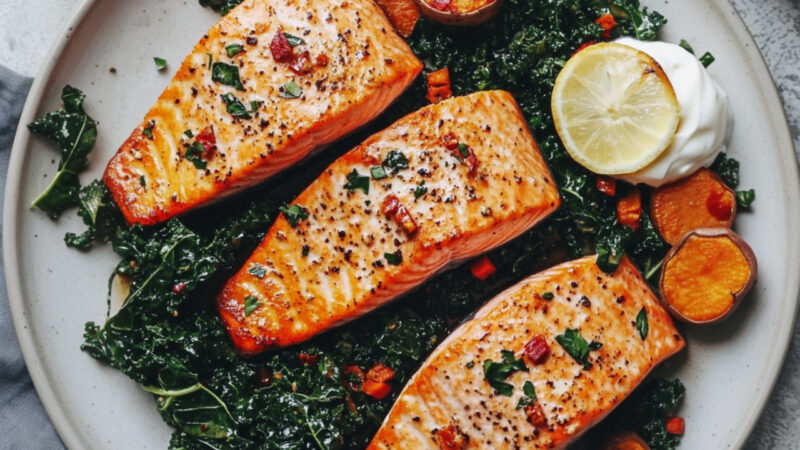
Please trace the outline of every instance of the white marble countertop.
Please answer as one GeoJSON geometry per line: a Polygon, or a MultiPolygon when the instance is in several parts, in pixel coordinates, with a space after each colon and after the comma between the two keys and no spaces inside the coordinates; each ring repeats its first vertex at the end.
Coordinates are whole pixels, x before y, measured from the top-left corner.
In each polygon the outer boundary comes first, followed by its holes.
{"type": "MultiPolygon", "coordinates": [[[[796,150],[800,155],[800,0],[731,0],[749,28],[766,60],[783,100],[796,150]]],[[[62,30],[80,0],[0,0],[0,64],[20,73],[34,76],[50,47],[62,30]]],[[[800,326],[798,326],[781,375],[758,426],[745,447],[756,449],[785,449],[800,448],[800,380],[800,326]]]]}

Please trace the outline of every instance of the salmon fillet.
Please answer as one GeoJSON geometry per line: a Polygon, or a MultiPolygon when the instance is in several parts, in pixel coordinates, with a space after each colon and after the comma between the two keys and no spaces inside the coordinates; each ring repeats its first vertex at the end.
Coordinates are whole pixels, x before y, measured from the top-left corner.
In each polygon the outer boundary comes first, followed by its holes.
{"type": "Polygon", "coordinates": [[[282,213],[241,270],[227,282],[218,297],[218,309],[236,347],[245,355],[298,343],[336,325],[354,319],[414,288],[448,265],[483,253],[524,232],[557,208],[561,203],[550,173],[512,95],[493,90],[447,100],[409,114],[336,160],[293,202],[295,227],[282,213]],[[301,206],[306,208],[308,219],[297,218],[301,206]]]}
{"type": "Polygon", "coordinates": [[[371,0],[246,0],[213,26],[194,48],[153,107],[107,165],[104,180],[129,223],[153,224],[260,182],[307,156],[313,149],[332,142],[374,118],[407,88],[423,67],[402,38],[398,36],[380,8],[371,0]],[[200,148],[191,146],[200,141],[200,148]]]}
{"type": "Polygon", "coordinates": [[[627,396],[654,367],[683,348],[685,344],[668,315],[633,264],[625,257],[613,277],[596,267],[594,255],[562,264],[532,276],[498,295],[442,342],[408,383],[371,443],[368,449],[491,448],[563,448],[603,418],[627,396]],[[516,371],[503,381],[513,386],[511,397],[494,392],[483,373],[486,360],[500,361],[503,349],[524,360],[524,370],[516,371]],[[568,334],[567,329],[577,330],[587,343],[598,342],[603,347],[589,351],[583,366],[556,341],[556,336],[568,334]],[[526,381],[532,382],[538,404],[516,410],[526,381]],[[550,353],[536,363],[530,357],[541,357],[541,347],[527,354],[526,343],[539,341],[539,334],[550,353]],[[650,329],[644,340],[636,327],[636,317],[644,307],[650,329]]]}

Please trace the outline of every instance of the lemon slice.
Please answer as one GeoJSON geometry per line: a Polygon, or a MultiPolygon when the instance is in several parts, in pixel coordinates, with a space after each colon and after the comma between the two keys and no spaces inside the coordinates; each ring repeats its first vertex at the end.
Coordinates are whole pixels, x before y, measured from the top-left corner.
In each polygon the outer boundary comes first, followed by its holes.
{"type": "Polygon", "coordinates": [[[672,142],[679,123],[680,107],[671,83],[658,63],[647,54],[631,47],[615,43],[602,43],[587,47],[568,60],[556,80],[551,99],[551,104],[555,127],[570,155],[583,166],[596,173],[608,175],[630,173],[641,169],[656,159],[672,142]]]}

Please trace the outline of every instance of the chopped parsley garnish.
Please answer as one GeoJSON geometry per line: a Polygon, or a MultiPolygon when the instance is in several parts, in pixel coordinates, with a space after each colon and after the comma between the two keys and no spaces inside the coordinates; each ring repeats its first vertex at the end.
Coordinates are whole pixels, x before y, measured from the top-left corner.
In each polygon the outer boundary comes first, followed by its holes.
{"type": "Polygon", "coordinates": [[[401,170],[409,168],[408,160],[404,154],[397,150],[393,150],[388,153],[383,162],[382,165],[390,170],[392,174],[396,173],[401,170]]]}
{"type": "Polygon", "coordinates": [[[152,140],[154,138],[153,135],[152,131],[155,125],[155,121],[154,120],[150,120],[147,125],[142,131],[142,134],[152,140]]]}
{"type": "Polygon", "coordinates": [[[370,168],[370,171],[373,179],[378,180],[386,178],[388,176],[386,172],[383,167],[384,166],[374,166],[370,168]]]}
{"type": "Polygon", "coordinates": [[[361,189],[365,194],[369,194],[369,177],[360,175],[354,167],[351,173],[347,175],[347,183],[343,186],[351,192],[357,189],[361,189]]]}
{"type": "Polygon", "coordinates": [[[283,34],[290,46],[294,47],[305,43],[303,39],[299,37],[293,35],[289,33],[284,32],[283,34]]]}
{"type": "Polygon", "coordinates": [[[473,368],[475,364],[474,361],[470,361],[466,363],[466,368],[471,369],[473,368]]]}
{"type": "Polygon", "coordinates": [[[555,339],[574,360],[580,364],[582,364],[584,369],[589,369],[592,365],[588,360],[589,351],[598,350],[602,347],[601,343],[594,341],[588,343],[579,332],[577,329],[567,329],[563,335],[558,335],[555,339]]]}
{"type": "Polygon", "coordinates": [[[308,218],[308,213],[305,207],[297,204],[294,204],[290,206],[280,206],[279,209],[283,214],[286,219],[289,223],[292,228],[296,226],[301,222],[308,218]]]}
{"type": "Polygon", "coordinates": [[[537,399],[534,387],[531,381],[526,381],[523,386],[523,390],[524,396],[520,398],[516,406],[516,409],[520,409],[526,406],[531,405],[538,400],[537,399]]]}
{"type": "Polygon", "coordinates": [[[237,66],[228,64],[223,62],[217,62],[212,64],[212,81],[218,82],[225,85],[232,86],[239,90],[245,90],[240,80],[239,69],[237,66]]]}
{"type": "Polygon", "coordinates": [[[513,391],[513,386],[505,381],[509,376],[518,371],[528,371],[523,359],[516,359],[513,352],[506,350],[501,350],[502,359],[501,363],[490,360],[485,361],[483,369],[485,378],[490,385],[500,394],[506,396],[511,396],[513,391]]]}
{"type": "Polygon", "coordinates": [[[425,185],[425,181],[423,180],[415,187],[414,191],[414,195],[416,199],[417,199],[423,196],[427,193],[428,189],[425,185]]]}
{"type": "Polygon", "coordinates": [[[204,146],[199,142],[195,142],[190,146],[188,147],[185,153],[185,158],[194,164],[197,169],[206,169],[207,165],[206,161],[200,157],[206,152],[204,146]]]}
{"type": "Polygon", "coordinates": [[[646,309],[647,308],[643,307],[636,316],[635,321],[636,327],[639,333],[642,340],[645,340],[649,332],[649,324],[646,309]]]}
{"type": "Polygon", "coordinates": [[[228,93],[221,96],[226,105],[226,111],[235,117],[240,117],[245,119],[249,119],[251,117],[249,113],[243,103],[236,97],[232,93],[228,93]]]}
{"type": "Polygon", "coordinates": [[[542,298],[546,300],[551,300],[554,298],[554,294],[551,292],[549,291],[542,294],[542,298]]]}
{"type": "Polygon", "coordinates": [[[736,191],[736,195],[737,203],[739,207],[745,209],[749,209],[752,205],[752,204],[755,199],[755,192],[753,188],[749,190],[736,191]]]}
{"type": "Polygon", "coordinates": [[[234,43],[229,45],[225,47],[228,57],[232,57],[239,53],[243,51],[243,49],[244,49],[242,45],[237,43],[234,43]]]}
{"type": "Polygon", "coordinates": [[[209,53],[207,53],[207,69],[211,69],[212,68],[213,58],[211,54],[209,53]]]}
{"type": "Polygon", "coordinates": [[[310,251],[310,247],[307,245],[303,245],[301,250],[301,254],[303,257],[307,257],[308,256],[310,251]]]}
{"type": "Polygon", "coordinates": [[[263,278],[266,274],[266,267],[260,264],[256,263],[254,263],[249,267],[248,272],[249,273],[259,278],[263,278]]]}
{"type": "Polygon", "coordinates": [[[466,145],[467,144],[462,143],[458,143],[458,149],[461,156],[465,158],[469,156],[469,150],[466,145]]]}
{"type": "Polygon", "coordinates": [[[188,137],[188,138],[192,138],[194,136],[192,131],[189,129],[188,129],[184,131],[184,135],[188,137]]]}
{"type": "Polygon", "coordinates": [[[685,39],[681,39],[679,46],[684,49],[688,52],[694,55],[694,50],[691,46],[685,39]]]}
{"type": "Polygon", "coordinates": [[[144,175],[141,175],[139,178],[139,182],[140,186],[145,187],[146,187],[146,179],[144,175]]]}
{"type": "Polygon", "coordinates": [[[399,248],[396,252],[392,253],[384,253],[384,256],[388,263],[396,266],[402,263],[402,254],[399,248]]]}
{"type": "Polygon", "coordinates": [[[165,59],[158,57],[154,57],[154,61],[157,69],[158,71],[162,71],[166,69],[167,65],[167,61],[165,59]]]}
{"type": "Polygon", "coordinates": [[[263,102],[258,100],[251,100],[250,102],[250,106],[251,108],[250,113],[253,114],[258,111],[263,102]]]}
{"type": "Polygon", "coordinates": [[[256,296],[249,295],[244,298],[244,312],[245,316],[249,316],[252,312],[262,305],[262,304],[256,296]]]}
{"type": "Polygon", "coordinates": [[[302,94],[302,89],[297,83],[292,80],[283,85],[281,90],[279,94],[281,98],[299,98],[302,94]]]}
{"type": "Polygon", "coordinates": [[[709,52],[705,52],[699,59],[703,66],[707,68],[708,67],[715,61],[715,57],[709,52]]]}

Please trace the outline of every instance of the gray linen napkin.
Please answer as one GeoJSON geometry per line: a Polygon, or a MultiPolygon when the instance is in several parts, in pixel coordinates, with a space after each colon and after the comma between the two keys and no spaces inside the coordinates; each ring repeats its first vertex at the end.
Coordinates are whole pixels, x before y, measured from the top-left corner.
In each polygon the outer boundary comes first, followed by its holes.
{"type": "MultiPolygon", "coordinates": [[[[7,295],[3,266],[0,263],[0,448],[5,449],[55,450],[64,447],[54,429],[34,389],[22,356],[11,319],[7,295]]],[[[11,147],[25,99],[32,80],[0,66],[0,185],[4,189],[11,147]]],[[[3,199],[0,194],[0,213],[3,199]]],[[[3,229],[0,225],[0,236],[3,229]]]]}

